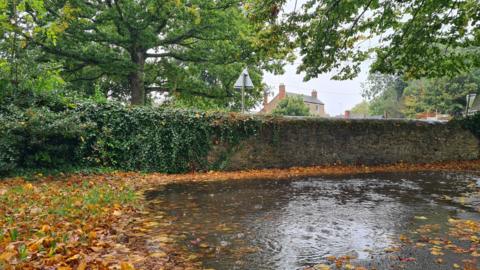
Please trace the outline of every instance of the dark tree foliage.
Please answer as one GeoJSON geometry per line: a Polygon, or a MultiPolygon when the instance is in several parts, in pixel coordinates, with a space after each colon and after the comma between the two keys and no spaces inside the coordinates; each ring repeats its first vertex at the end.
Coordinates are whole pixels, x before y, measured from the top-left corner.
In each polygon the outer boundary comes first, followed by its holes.
{"type": "MultiPolygon", "coordinates": [[[[67,88],[73,90],[83,89],[90,94],[99,89],[105,94],[124,99],[130,99],[132,104],[145,104],[148,93],[168,93],[173,96],[198,97],[220,100],[218,104],[230,104],[235,101],[236,93],[232,92],[233,82],[245,66],[251,66],[257,87],[250,95],[252,106],[260,97],[263,86],[261,82],[262,69],[280,72],[287,51],[265,50],[263,45],[266,28],[261,21],[253,22],[247,19],[246,3],[236,0],[221,1],[207,0],[179,1],[163,0],[90,1],[84,0],[27,0],[1,1],[2,10],[0,14],[1,38],[6,45],[14,44],[15,50],[38,50],[46,62],[58,64],[61,77],[68,83],[67,88]]],[[[18,54],[10,53],[2,58],[18,58],[18,54]]]]}

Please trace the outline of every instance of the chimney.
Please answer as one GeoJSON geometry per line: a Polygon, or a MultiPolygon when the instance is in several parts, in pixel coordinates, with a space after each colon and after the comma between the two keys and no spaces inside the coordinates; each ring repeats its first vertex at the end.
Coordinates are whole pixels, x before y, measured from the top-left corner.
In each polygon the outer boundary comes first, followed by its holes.
{"type": "Polygon", "coordinates": [[[286,88],[285,84],[281,83],[283,84],[280,84],[279,89],[279,99],[284,99],[286,96],[286,88]]]}
{"type": "Polygon", "coordinates": [[[265,90],[264,92],[263,99],[263,105],[265,108],[268,104],[268,91],[265,90]]]}
{"type": "Polygon", "coordinates": [[[318,98],[318,94],[316,90],[312,90],[311,95],[313,98],[317,99],[318,98]]]}
{"type": "Polygon", "coordinates": [[[351,113],[348,109],[347,111],[346,109],[344,117],[346,119],[350,119],[351,115],[351,113]]]}

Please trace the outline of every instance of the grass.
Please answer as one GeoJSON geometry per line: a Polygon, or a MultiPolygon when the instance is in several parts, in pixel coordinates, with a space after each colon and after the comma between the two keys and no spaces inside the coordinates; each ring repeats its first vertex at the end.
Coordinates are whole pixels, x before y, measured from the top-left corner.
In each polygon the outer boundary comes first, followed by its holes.
{"type": "Polygon", "coordinates": [[[41,179],[45,177],[50,177],[57,178],[72,174],[83,174],[87,175],[104,174],[117,172],[118,170],[113,168],[107,167],[84,167],[66,166],[56,168],[24,168],[13,171],[2,175],[0,173],[0,181],[2,177],[6,178],[17,177],[21,177],[27,181],[35,181],[41,179]]]}

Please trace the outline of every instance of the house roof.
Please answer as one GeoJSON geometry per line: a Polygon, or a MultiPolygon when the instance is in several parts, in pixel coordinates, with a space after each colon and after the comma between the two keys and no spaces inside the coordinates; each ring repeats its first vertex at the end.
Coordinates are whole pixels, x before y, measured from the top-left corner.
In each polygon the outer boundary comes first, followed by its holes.
{"type": "Polygon", "coordinates": [[[286,92],[286,96],[295,97],[302,97],[304,102],[316,104],[323,105],[325,104],[317,98],[315,98],[311,96],[300,94],[288,92],[286,92]]]}

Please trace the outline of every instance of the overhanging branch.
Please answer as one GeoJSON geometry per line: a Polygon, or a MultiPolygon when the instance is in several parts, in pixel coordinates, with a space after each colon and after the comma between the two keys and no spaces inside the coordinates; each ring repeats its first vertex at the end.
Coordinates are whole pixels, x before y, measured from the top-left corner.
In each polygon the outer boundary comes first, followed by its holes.
{"type": "Polygon", "coordinates": [[[146,87],[145,89],[150,92],[154,91],[157,92],[169,93],[174,92],[183,92],[196,96],[198,96],[213,99],[218,99],[231,97],[233,96],[228,93],[227,93],[223,95],[217,95],[203,92],[186,89],[179,88],[171,89],[164,87],[156,86],[152,86],[154,87],[146,87]]]}

